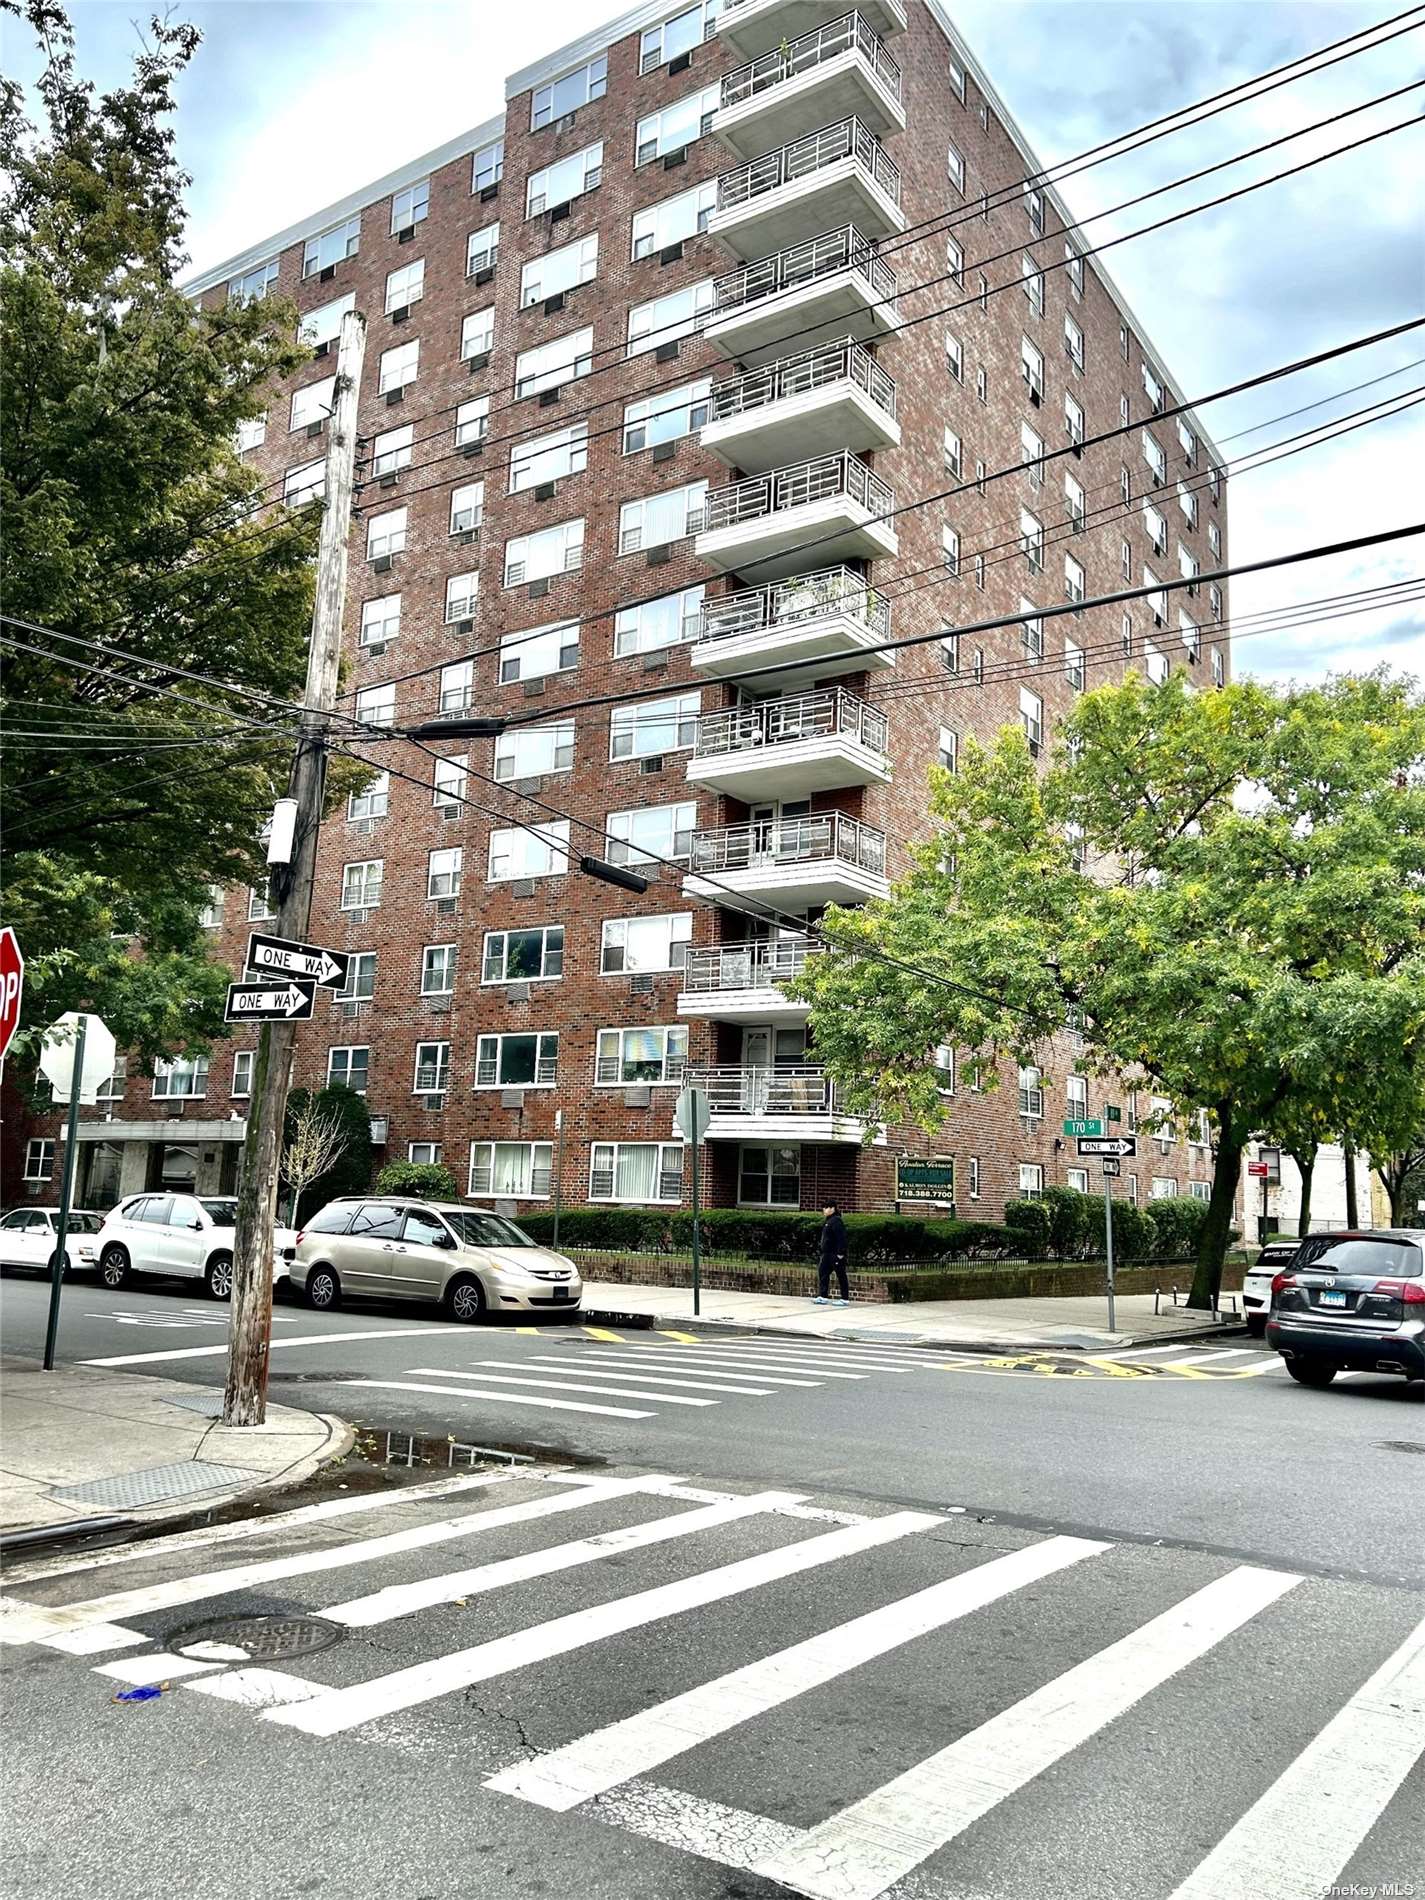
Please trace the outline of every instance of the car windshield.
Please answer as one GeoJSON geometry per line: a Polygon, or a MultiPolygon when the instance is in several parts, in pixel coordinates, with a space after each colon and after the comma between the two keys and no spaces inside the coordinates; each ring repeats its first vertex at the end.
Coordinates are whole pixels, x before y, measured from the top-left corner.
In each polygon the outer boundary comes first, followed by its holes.
{"type": "Polygon", "coordinates": [[[1381,1239],[1355,1239],[1336,1243],[1312,1262],[1306,1271],[1365,1276],[1376,1275],[1395,1278],[1419,1277],[1422,1271],[1422,1254],[1419,1248],[1406,1242],[1381,1239]]]}
{"type": "Polygon", "coordinates": [[[217,1226],[235,1226],[237,1211],[237,1199],[202,1198],[200,1205],[217,1226]]]}
{"type": "Polygon", "coordinates": [[[71,1233],[95,1234],[101,1229],[102,1217],[94,1213],[71,1210],[68,1224],[71,1233]]]}
{"type": "Polygon", "coordinates": [[[468,1210],[443,1210],[442,1214],[463,1245],[479,1247],[520,1248],[534,1247],[536,1243],[512,1222],[497,1214],[468,1210]]]}

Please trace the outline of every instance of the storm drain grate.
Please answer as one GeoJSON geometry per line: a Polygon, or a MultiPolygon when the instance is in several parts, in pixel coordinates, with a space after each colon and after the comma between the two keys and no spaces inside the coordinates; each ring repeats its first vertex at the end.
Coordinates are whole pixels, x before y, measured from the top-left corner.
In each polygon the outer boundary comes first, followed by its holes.
{"type": "Polygon", "coordinates": [[[171,1652],[205,1661],[281,1661],[322,1651],[336,1644],[348,1633],[344,1626],[312,1616],[267,1614],[210,1619],[185,1627],[167,1640],[171,1652]]]}
{"type": "Polygon", "coordinates": [[[135,1508],[180,1497],[195,1495],[244,1483],[258,1475],[245,1468],[193,1460],[156,1466],[119,1476],[62,1487],[51,1487],[50,1495],[58,1500],[102,1507],[135,1508]]]}
{"type": "Polygon", "coordinates": [[[224,1404],[224,1394],[220,1392],[201,1392],[167,1398],[163,1401],[170,1405],[208,1417],[218,1417],[222,1415],[224,1404]]]}

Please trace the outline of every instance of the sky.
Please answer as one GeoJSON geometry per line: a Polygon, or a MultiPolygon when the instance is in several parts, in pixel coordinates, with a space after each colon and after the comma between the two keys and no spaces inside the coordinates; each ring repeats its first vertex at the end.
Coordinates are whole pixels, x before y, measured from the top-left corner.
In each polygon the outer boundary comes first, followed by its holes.
{"type": "MultiPolygon", "coordinates": [[[[566,43],[615,10],[596,0],[541,0],[523,8],[466,0],[177,0],[172,12],[199,25],[205,41],[182,84],[177,134],[180,161],[192,175],[188,245],[195,272],[207,268],[501,111],[504,76],[566,43]]],[[[1164,363],[1189,398],[1425,313],[1425,87],[1130,212],[1086,224],[1096,243],[1402,120],[1411,124],[1371,145],[1109,252],[1106,262],[1164,363]]],[[[1044,164],[1053,166],[1171,111],[1401,12],[1401,7],[1320,0],[959,0],[951,15],[1044,164]]],[[[1401,526],[1421,517],[1424,405],[1231,479],[1229,556],[1235,564],[1401,526]]],[[[1425,607],[1406,600],[1347,617],[1324,608],[1288,632],[1264,630],[1248,616],[1425,574],[1425,535],[1418,540],[1243,578],[1233,585],[1236,673],[1305,681],[1381,665],[1425,677],[1425,607]]],[[[1215,161],[1425,78],[1425,8],[1413,9],[1421,24],[1399,39],[1063,183],[1062,194],[1079,220],[1215,161]]],[[[1227,457],[1240,456],[1371,403],[1425,391],[1425,327],[1410,334],[1202,409],[1201,418],[1227,457]],[[1331,398],[1290,422],[1272,419],[1331,398]]],[[[124,77],[142,14],[133,0],[71,0],[82,71],[103,87],[124,77]]],[[[10,20],[0,28],[0,64],[28,82],[38,62],[10,20]]]]}

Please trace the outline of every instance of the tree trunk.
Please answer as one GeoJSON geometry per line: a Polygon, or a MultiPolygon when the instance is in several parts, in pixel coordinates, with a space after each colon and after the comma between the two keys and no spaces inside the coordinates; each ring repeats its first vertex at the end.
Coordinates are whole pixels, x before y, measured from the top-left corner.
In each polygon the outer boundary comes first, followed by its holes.
{"type": "Polygon", "coordinates": [[[1298,1237],[1305,1237],[1309,1231],[1314,1168],[1318,1151],[1318,1144],[1313,1143],[1308,1149],[1301,1151],[1290,1149],[1286,1150],[1298,1167],[1301,1178],[1301,1195],[1298,1228],[1298,1237]]]}
{"type": "Polygon", "coordinates": [[[1232,1104],[1220,1104],[1217,1117],[1219,1133],[1214,1155],[1214,1172],[1207,1216],[1201,1231],[1192,1285],[1187,1304],[1190,1309],[1212,1311],[1219,1292],[1246,1140],[1236,1133],[1232,1104]]]}
{"type": "Polygon", "coordinates": [[[1358,1203],[1355,1170],[1355,1148],[1348,1139],[1343,1142],[1343,1152],[1345,1172],[1346,1223],[1348,1228],[1353,1229],[1359,1227],[1358,1203]]]}
{"type": "Polygon", "coordinates": [[[1402,1170],[1394,1180],[1387,1177],[1384,1170],[1379,1170],[1383,1183],[1386,1187],[1390,1206],[1392,1227],[1401,1228],[1405,1226],[1405,1196],[1407,1177],[1406,1171],[1402,1170]]]}

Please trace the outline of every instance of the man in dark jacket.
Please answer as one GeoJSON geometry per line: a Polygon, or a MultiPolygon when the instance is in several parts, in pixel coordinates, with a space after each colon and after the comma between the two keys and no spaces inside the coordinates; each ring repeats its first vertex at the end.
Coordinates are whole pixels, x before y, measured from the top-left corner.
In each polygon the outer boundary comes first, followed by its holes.
{"type": "Polygon", "coordinates": [[[818,1269],[818,1290],[814,1303],[830,1303],[843,1307],[849,1305],[849,1285],[847,1271],[847,1230],[835,1202],[828,1202],[824,1208],[825,1219],[820,1238],[818,1269]],[[830,1281],[834,1273],[838,1282],[839,1298],[829,1302],[830,1281]]]}

